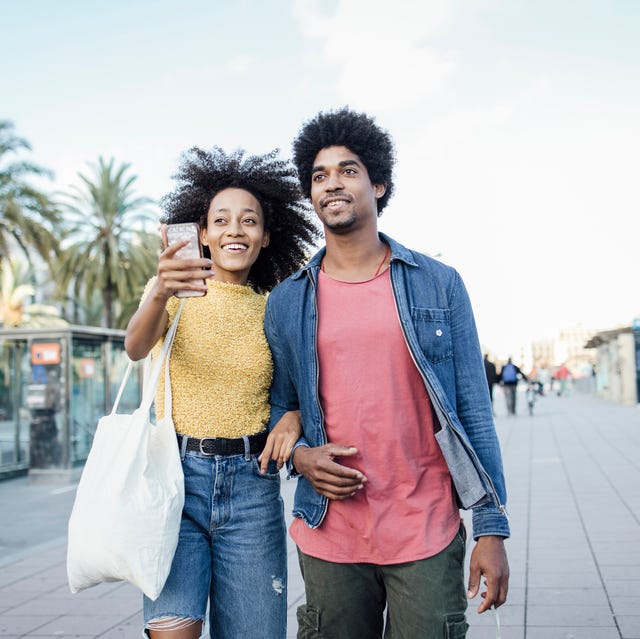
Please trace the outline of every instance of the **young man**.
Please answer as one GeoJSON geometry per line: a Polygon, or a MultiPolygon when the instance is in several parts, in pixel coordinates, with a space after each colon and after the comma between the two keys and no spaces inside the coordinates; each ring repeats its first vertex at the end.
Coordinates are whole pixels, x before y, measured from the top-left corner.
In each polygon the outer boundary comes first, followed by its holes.
{"type": "Polygon", "coordinates": [[[509,570],[503,541],[509,534],[502,463],[472,310],[463,284],[456,270],[410,250],[377,231],[377,219],[393,191],[394,148],[390,136],[369,117],[346,109],[319,114],[303,126],[292,146],[302,186],[324,227],[326,246],[301,270],[274,289],[267,301],[265,328],[274,359],[271,420],[275,423],[287,409],[301,409],[303,433],[292,454],[293,471],[299,474],[290,533],[297,544],[307,603],[298,609],[299,638],[371,639],[382,637],[384,606],[388,607],[385,638],[464,637],[466,633],[466,598],[477,595],[482,578],[487,583],[479,613],[506,602],[509,570]],[[464,583],[465,534],[458,507],[473,508],[474,546],[467,592],[464,583]]]}

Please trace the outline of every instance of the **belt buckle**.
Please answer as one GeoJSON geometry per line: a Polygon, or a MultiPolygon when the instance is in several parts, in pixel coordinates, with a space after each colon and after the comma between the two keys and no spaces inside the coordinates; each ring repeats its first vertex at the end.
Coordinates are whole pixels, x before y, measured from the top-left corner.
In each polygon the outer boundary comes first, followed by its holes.
{"type": "Polygon", "coordinates": [[[203,455],[207,455],[211,456],[215,455],[215,452],[211,453],[207,452],[203,449],[203,442],[207,441],[208,440],[215,441],[215,438],[201,438],[199,442],[199,450],[203,455]]]}

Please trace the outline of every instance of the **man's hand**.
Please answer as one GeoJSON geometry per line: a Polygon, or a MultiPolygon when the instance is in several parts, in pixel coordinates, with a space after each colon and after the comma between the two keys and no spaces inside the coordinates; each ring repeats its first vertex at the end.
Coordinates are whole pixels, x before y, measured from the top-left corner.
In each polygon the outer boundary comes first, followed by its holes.
{"type": "Polygon", "coordinates": [[[294,445],[300,436],[301,432],[301,423],[300,410],[286,412],[277,423],[269,434],[264,448],[258,459],[260,463],[260,469],[263,474],[267,471],[269,460],[272,459],[277,461],[277,468],[280,469],[289,458],[294,445]]]}
{"type": "Polygon", "coordinates": [[[470,600],[475,597],[479,590],[482,575],[488,591],[480,593],[483,600],[477,610],[479,614],[493,607],[497,608],[506,602],[507,597],[509,574],[509,569],[503,537],[495,536],[481,536],[478,540],[472,552],[470,562],[470,571],[467,596],[470,600]]]}
{"type": "Polygon", "coordinates": [[[354,495],[358,490],[363,488],[364,484],[367,480],[363,473],[355,469],[344,466],[334,461],[335,457],[355,456],[358,452],[356,448],[331,443],[326,445],[311,448],[300,445],[294,452],[293,462],[296,470],[310,482],[318,493],[334,500],[344,500],[354,495]]]}

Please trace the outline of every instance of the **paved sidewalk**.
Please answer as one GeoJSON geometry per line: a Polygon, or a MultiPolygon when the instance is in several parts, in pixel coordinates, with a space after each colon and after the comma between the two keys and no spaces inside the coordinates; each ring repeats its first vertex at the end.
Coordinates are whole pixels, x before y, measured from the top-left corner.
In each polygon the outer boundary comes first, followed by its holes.
{"type": "MultiPolygon", "coordinates": [[[[476,615],[477,602],[471,602],[468,615],[471,626],[467,639],[569,639],[640,639],[640,407],[619,406],[580,394],[562,398],[550,396],[539,399],[534,417],[525,416],[525,403],[520,395],[518,417],[506,417],[501,389],[496,389],[496,421],[504,453],[513,537],[507,542],[512,574],[509,602],[499,609],[501,632],[498,636],[494,612],[476,615]]],[[[72,504],[75,484],[51,486],[21,478],[0,482],[0,638],[65,638],[138,639],[142,622],[140,594],[132,586],[120,583],[102,585],[72,596],[68,590],[65,569],[65,544],[66,520],[72,504]]],[[[289,545],[289,637],[296,637],[295,608],[305,597],[293,547],[289,545]]],[[[286,510],[290,513],[294,482],[282,481],[286,510]]]]}

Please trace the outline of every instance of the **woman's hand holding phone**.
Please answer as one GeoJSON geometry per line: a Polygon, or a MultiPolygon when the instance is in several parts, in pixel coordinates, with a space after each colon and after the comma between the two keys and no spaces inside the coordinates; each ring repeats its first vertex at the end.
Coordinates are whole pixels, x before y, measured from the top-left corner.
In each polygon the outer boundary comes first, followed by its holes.
{"type": "Polygon", "coordinates": [[[194,223],[162,225],[161,232],[165,249],[160,256],[158,268],[158,286],[167,293],[167,297],[174,295],[178,297],[192,297],[206,295],[207,289],[206,279],[213,276],[212,268],[213,264],[211,260],[203,257],[200,242],[198,225],[194,223]]]}

